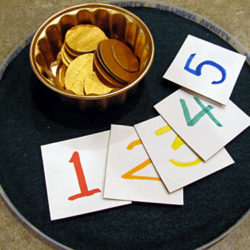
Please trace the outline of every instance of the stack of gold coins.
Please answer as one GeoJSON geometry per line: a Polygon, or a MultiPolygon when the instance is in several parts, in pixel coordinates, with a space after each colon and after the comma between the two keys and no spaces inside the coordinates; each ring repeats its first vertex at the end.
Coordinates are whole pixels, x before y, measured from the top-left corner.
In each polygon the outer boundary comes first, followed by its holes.
{"type": "Polygon", "coordinates": [[[97,49],[95,53],[94,66],[95,71],[96,71],[100,78],[105,79],[108,83],[116,86],[121,87],[127,84],[137,78],[139,71],[139,61],[131,49],[124,43],[116,39],[107,39],[109,40],[104,40],[99,43],[97,49]]]}
{"type": "Polygon", "coordinates": [[[68,91],[78,95],[100,95],[109,93],[123,87],[138,76],[139,66],[139,61],[130,48],[121,41],[114,39],[109,39],[101,29],[95,25],[85,24],[81,24],[73,27],[67,31],[65,37],[58,60],[61,61],[60,66],[57,71],[57,78],[61,87],[68,91]]]}

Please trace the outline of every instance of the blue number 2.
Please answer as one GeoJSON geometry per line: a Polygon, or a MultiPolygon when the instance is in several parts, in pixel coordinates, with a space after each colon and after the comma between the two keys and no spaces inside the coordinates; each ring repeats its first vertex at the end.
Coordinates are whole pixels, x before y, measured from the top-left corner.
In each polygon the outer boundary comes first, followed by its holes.
{"type": "Polygon", "coordinates": [[[202,62],[197,66],[195,70],[190,68],[189,66],[196,54],[194,53],[195,54],[191,54],[186,63],[184,69],[193,74],[200,77],[202,68],[205,65],[209,65],[214,67],[218,69],[221,73],[222,74],[222,78],[218,81],[213,81],[212,84],[219,84],[223,82],[225,80],[226,76],[226,71],[222,66],[215,62],[210,60],[207,60],[202,62]]]}

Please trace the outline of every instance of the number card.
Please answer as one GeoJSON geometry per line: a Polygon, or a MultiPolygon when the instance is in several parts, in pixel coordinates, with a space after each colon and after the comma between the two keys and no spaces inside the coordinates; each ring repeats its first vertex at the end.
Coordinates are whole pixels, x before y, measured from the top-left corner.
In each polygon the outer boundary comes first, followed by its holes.
{"type": "Polygon", "coordinates": [[[180,89],[175,92],[154,106],[157,111],[182,139],[205,161],[211,157],[245,129],[250,125],[250,118],[232,102],[230,100],[227,106],[220,105],[222,106],[215,105],[212,101],[198,95],[195,95],[191,92],[180,89]]]}
{"type": "Polygon", "coordinates": [[[64,218],[88,213],[132,203],[128,201],[108,200],[103,198],[103,189],[104,183],[106,158],[109,136],[109,131],[105,131],[87,136],[77,138],[49,144],[41,146],[48,200],[51,220],[61,219],[64,218]]]}
{"type": "Polygon", "coordinates": [[[246,57],[240,54],[203,40],[190,35],[188,35],[182,46],[170,66],[165,73],[163,77],[182,86],[214,100],[222,104],[226,105],[236,82],[246,57]]]}
{"type": "Polygon", "coordinates": [[[183,189],[179,190],[171,194],[170,195],[159,177],[140,140],[133,127],[118,125],[112,125],[109,145],[104,195],[105,198],[120,199],[144,202],[159,203],[166,204],[183,205],[183,189]]]}
{"type": "Polygon", "coordinates": [[[203,162],[180,138],[162,118],[159,116],[135,125],[135,127],[144,146],[151,159],[161,178],[168,189],[171,192],[175,191],[211,174],[234,163],[233,159],[230,156],[225,149],[222,149],[209,160],[207,162],[203,162]]]}

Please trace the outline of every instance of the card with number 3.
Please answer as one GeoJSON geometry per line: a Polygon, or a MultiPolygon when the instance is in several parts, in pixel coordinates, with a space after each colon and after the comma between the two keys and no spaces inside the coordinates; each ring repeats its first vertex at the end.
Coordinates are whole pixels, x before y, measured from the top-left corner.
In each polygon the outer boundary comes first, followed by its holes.
{"type": "Polygon", "coordinates": [[[221,149],[216,155],[206,162],[202,161],[184,142],[160,116],[153,118],[135,125],[135,127],[150,157],[160,176],[170,192],[172,192],[188,185],[222,169],[234,163],[233,159],[230,156],[225,149],[221,149]]]}
{"type": "Polygon", "coordinates": [[[48,200],[51,220],[61,219],[64,218],[88,213],[123,205],[130,204],[130,201],[109,200],[103,198],[103,190],[105,173],[107,149],[110,131],[108,131],[98,133],[73,139],[63,141],[41,146],[48,200]]]}
{"type": "Polygon", "coordinates": [[[195,92],[207,97],[222,104],[226,105],[236,82],[246,57],[240,54],[224,48],[201,39],[190,35],[189,34],[170,66],[165,73],[163,77],[166,79],[176,83],[195,92]]]}

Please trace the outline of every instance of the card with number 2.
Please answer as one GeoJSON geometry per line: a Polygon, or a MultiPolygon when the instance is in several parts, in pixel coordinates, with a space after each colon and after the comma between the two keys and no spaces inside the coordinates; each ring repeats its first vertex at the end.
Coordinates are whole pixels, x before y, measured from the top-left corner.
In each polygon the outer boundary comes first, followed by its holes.
{"type": "Polygon", "coordinates": [[[112,125],[109,146],[107,161],[106,180],[105,182],[104,197],[108,198],[128,200],[144,202],[177,205],[183,205],[183,188],[170,194],[167,190],[155,169],[142,144],[142,143],[133,127],[121,125],[112,125]]]}

